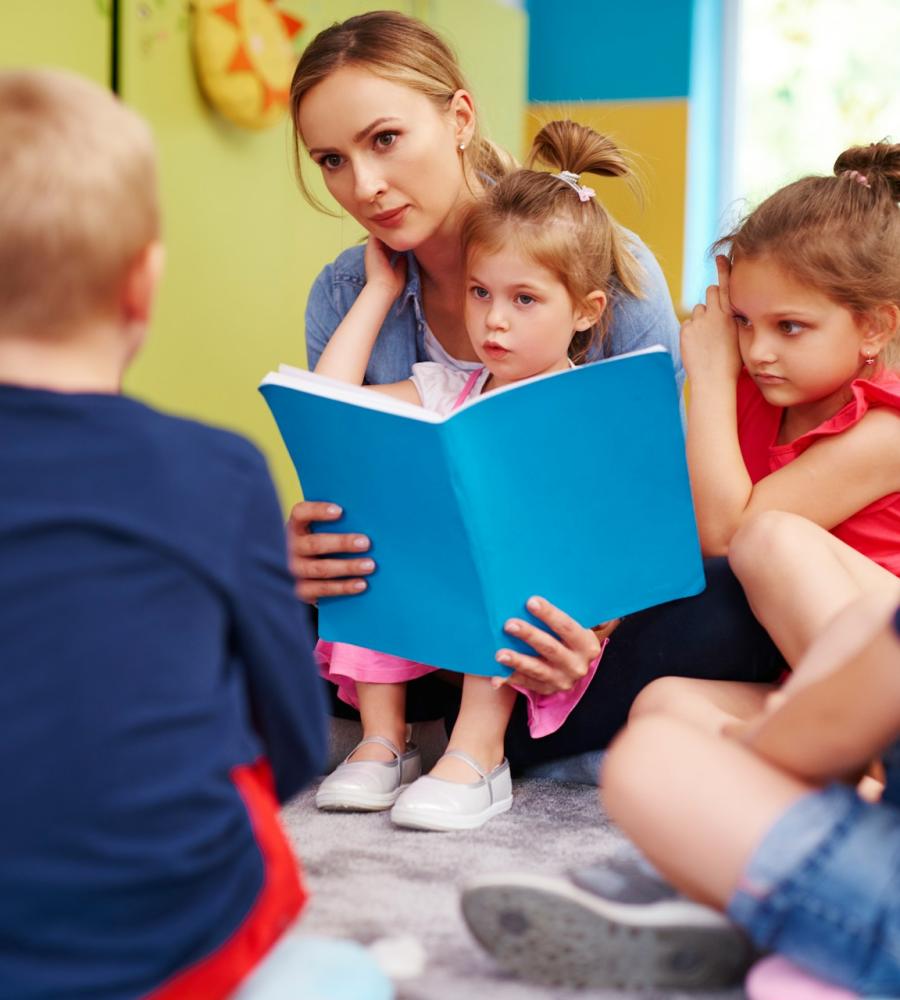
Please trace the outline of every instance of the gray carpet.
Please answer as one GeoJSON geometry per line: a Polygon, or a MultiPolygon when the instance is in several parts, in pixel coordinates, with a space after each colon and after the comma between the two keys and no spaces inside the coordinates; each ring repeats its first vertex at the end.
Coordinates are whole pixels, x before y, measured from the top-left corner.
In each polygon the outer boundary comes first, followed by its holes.
{"type": "MultiPolygon", "coordinates": [[[[688,995],[653,993],[629,994],[607,991],[572,991],[524,983],[500,971],[469,935],[460,913],[457,886],[469,876],[482,872],[525,871],[557,873],[564,869],[594,862],[620,848],[621,837],[599,810],[596,787],[531,778],[516,782],[514,808],[476,832],[432,833],[403,830],[392,826],[386,813],[364,814],[321,813],[315,809],[313,788],[294,799],[284,810],[284,819],[296,849],[304,863],[312,896],[304,924],[310,933],[346,937],[368,944],[383,938],[414,937],[424,949],[427,964],[420,975],[397,982],[397,1000],[577,1000],[623,1000],[627,995],[649,1000],[688,995]]],[[[358,730],[345,722],[334,733],[332,759],[339,759],[354,745],[358,730]]],[[[440,750],[435,733],[417,733],[427,766],[440,750]]],[[[741,992],[693,994],[706,1000],[739,1000],[741,992]]]]}

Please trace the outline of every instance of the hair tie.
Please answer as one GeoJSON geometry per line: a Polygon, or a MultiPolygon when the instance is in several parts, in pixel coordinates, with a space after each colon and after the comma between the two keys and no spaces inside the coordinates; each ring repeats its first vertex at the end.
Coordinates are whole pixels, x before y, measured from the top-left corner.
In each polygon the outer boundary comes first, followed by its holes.
{"type": "Polygon", "coordinates": [[[580,202],[586,202],[592,198],[596,197],[595,189],[579,184],[579,176],[573,172],[565,170],[552,176],[562,181],[573,189],[578,195],[580,202]]]}
{"type": "Polygon", "coordinates": [[[855,181],[859,184],[871,190],[871,185],[865,175],[856,170],[846,170],[841,173],[840,177],[855,181]]]}

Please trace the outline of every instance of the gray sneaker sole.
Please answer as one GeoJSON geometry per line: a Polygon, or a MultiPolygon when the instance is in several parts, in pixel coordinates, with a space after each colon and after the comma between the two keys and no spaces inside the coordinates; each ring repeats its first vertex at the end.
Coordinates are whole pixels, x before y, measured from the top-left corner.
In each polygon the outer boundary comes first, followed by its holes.
{"type": "Polygon", "coordinates": [[[462,894],[462,912],[473,935],[504,969],[523,979],[559,987],[629,989],[722,989],[739,983],[757,954],[741,931],[718,915],[689,903],[679,912],[668,903],[663,921],[653,906],[633,907],[609,902],[575,887],[563,879],[538,876],[500,876],[479,879],[467,885],[462,894]]]}

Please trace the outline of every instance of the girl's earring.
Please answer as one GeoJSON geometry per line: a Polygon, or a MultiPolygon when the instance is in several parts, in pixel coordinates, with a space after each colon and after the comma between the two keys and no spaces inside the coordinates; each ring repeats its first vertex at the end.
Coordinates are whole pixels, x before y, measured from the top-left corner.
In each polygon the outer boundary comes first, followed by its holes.
{"type": "Polygon", "coordinates": [[[464,152],[466,145],[463,141],[458,144],[458,149],[460,153],[464,152]]]}
{"type": "Polygon", "coordinates": [[[864,364],[868,366],[874,365],[876,357],[872,356],[864,356],[864,364]]]}

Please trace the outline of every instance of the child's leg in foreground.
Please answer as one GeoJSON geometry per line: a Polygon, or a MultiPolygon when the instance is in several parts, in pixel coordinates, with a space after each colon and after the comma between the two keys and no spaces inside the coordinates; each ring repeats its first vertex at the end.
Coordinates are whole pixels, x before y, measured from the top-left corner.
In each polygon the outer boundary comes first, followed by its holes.
{"type": "MultiPolygon", "coordinates": [[[[460,710],[449,740],[447,750],[460,750],[471,756],[489,773],[504,760],[504,738],[517,694],[515,690],[506,686],[494,690],[488,677],[465,675],[460,710]]],[[[471,783],[474,777],[471,768],[458,758],[447,756],[440,759],[430,773],[434,776],[464,783],[471,783]]]]}
{"type": "MultiPolygon", "coordinates": [[[[696,898],[721,906],[726,902],[749,855],[767,827],[791,801],[810,788],[778,770],[737,743],[686,719],[648,714],[632,721],[612,748],[603,766],[604,804],[638,845],[674,883],[696,898]],[[652,784],[637,779],[641,769],[650,767],[655,776],[652,784]]],[[[872,641],[897,603],[890,591],[872,593],[845,608],[815,640],[783,690],[787,698],[795,688],[837,670],[872,641]]]]}
{"type": "Polygon", "coordinates": [[[603,766],[603,803],[611,816],[668,880],[693,898],[721,909],[727,904],[753,852],[773,823],[792,803],[811,790],[808,786],[778,771],[735,742],[703,731],[682,720],[660,716],[647,716],[630,723],[609,751],[603,766]]]}

